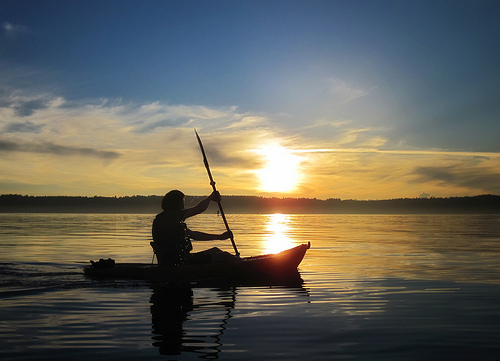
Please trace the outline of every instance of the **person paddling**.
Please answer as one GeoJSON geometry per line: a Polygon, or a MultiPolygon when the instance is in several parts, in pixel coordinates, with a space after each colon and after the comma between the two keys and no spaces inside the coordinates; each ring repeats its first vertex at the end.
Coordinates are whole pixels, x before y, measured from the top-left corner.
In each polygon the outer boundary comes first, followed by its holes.
{"type": "Polygon", "coordinates": [[[227,231],[221,234],[211,234],[203,232],[191,230],[186,226],[185,219],[206,211],[211,201],[219,203],[221,199],[219,192],[215,191],[210,195],[201,201],[194,207],[186,208],[184,203],[185,197],[184,193],[178,190],[172,190],[163,197],[161,204],[163,211],[156,216],[152,225],[152,233],[153,241],[151,244],[157,257],[159,266],[168,268],[188,263],[200,263],[226,261],[231,260],[234,256],[215,247],[204,251],[191,254],[192,248],[191,239],[199,241],[224,240],[233,236],[231,231],[227,231]]]}

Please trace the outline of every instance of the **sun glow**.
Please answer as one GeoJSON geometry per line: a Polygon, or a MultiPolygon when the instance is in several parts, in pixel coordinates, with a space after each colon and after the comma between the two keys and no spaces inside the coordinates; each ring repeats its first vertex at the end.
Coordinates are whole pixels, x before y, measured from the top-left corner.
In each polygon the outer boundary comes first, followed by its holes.
{"type": "Polygon", "coordinates": [[[293,247],[293,242],[288,236],[289,230],[290,216],[277,213],[279,214],[271,214],[267,220],[266,229],[269,235],[266,238],[265,251],[271,253],[277,253],[289,248],[293,247]]]}
{"type": "Polygon", "coordinates": [[[280,146],[265,146],[255,151],[264,156],[266,162],[265,167],[257,171],[261,184],[260,188],[264,191],[269,192],[287,192],[292,190],[297,186],[300,176],[298,169],[300,158],[287,148],[280,146]]]}

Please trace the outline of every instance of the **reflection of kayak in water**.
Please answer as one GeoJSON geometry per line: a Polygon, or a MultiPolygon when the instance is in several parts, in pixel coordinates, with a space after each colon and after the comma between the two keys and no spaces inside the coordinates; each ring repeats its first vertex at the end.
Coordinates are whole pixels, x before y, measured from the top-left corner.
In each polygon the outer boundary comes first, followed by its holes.
{"type": "Polygon", "coordinates": [[[297,268],[310,246],[309,242],[278,253],[242,258],[233,257],[230,261],[196,264],[184,264],[171,269],[163,269],[155,265],[140,263],[116,263],[112,262],[100,264],[96,262],[84,268],[85,275],[93,277],[107,277],[119,279],[129,279],[175,281],[194,281],[212,279],[233,281],[264,280],[282,279],[298,276],[297,268]]]}

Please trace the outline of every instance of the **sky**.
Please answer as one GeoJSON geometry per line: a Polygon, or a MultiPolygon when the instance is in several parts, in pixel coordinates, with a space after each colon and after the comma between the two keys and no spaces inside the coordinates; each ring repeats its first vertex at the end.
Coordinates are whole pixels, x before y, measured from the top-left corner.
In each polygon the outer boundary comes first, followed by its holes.
{"type": "Polygon", "coordinates": [[[207,195],[211,188],[194,132],[195,128],[202,139],[216,185],[221,194],[316,198],[367,199],[467,196],[500,193],[500,2],[493,0],[351,1],[279,0],[204,1],[176,0],[120,1],[4,0],[0,2],[0,194],[103,196],[160,195],[177,188],[190,195],[207,195]]]}

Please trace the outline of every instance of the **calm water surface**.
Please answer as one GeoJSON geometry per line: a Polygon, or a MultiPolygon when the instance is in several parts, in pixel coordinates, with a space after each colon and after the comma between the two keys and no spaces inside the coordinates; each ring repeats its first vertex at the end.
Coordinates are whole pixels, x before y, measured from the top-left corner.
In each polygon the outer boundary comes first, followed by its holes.
{"type": "MultiPolygon", "coordinates": [[[[299,269],[304,282],[300,287],[241,287],[207,288],[196,286],[177,288],[137,281],[98,281],[85,278],[81,268],[91,260],[111,257],[120,262],[151,262],[152,252],[149,246],[151,215],[55,214],[0,214],[0,359],[5,360],[188,360],[210,359],[233,360],[492,360],[500,359],[500,215],[227,215],[242,257],[274,252],[310,241],[312,245],[299,269]]],[[[224,231],[222,222],[216,215],[201,215],[189,221],[190,228],[216,232],[224,231]]],[[[229,243],[204,242],[195,245],[195,250],[216,246],[232,251],[229,243]]]]}

